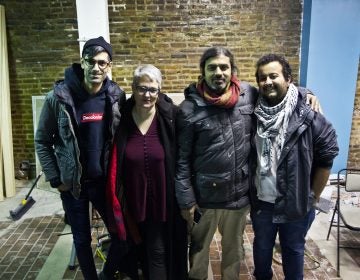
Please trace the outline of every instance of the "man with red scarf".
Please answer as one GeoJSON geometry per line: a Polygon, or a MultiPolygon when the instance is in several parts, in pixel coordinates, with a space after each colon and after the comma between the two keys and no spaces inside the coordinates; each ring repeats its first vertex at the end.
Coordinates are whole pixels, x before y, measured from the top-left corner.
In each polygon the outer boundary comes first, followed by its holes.
{"type": "Polygon", "coordinates": [[[185,99],[181,104],[177,119],[178,137],[178,155],[176,175],[176,196],[184,218],[188,223],[191,238],[189,256],[190,264],[189,279],[207,279],[208,275],[209,253],[209,245],[217,228],[222,236],[222,253],[221,274],[223,280],[239,278],[240,262],[244,255],[243,244],[243,233],[249,208],[249,200],[248,193],[250,176],[249,172],[250,136],[255,128],[253,111],[258,95],[257,90],[245,82],[240,82],[236,76],[237,69],[234,63],[234,58],[230,50],[220,47],[212,47],[205,51],[200,60],[201,75],[198,82],[190,85],[185,91],[185,99]]]}

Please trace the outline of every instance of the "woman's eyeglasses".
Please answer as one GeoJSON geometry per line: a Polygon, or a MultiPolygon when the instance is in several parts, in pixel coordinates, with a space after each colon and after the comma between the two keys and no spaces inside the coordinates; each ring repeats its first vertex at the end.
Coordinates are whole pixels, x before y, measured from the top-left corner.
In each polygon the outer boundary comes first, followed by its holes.
{"type": "Polygon", "coordinates": [[[159,91],[159,89],[158,88],[150,87],[141,86],[137,86],[136,89],[139,94],[140,95],[144,95],[149,92],[150,96],[154,97],[158,95],[159,91]]]}

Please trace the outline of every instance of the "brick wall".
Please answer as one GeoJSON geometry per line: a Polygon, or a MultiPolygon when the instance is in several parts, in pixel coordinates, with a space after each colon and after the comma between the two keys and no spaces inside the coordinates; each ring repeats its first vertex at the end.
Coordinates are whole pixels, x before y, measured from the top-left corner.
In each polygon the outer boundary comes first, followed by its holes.
{"type": "Polygon", "coordinates": [[[139,63],[152,63],[161,69],[165,77],[164,82],[164,91],[169,92],[182,92],[185,86],[192,81],[196,81],[199,73],[199,59],[205,49],[214,45],[221,45],[230,48],[234,53],[239,69],[239,75],[240,79],[254,82],[254,64],[261,55],[268,52],[274,52],[285,54],[294,68],[295,77],[297,77],[299,62],[299,54],[302,7],[300,1],[282,0],[199,0],[195,1],[181,0],[155,0],[151,1],[139,0],[135,1],[113,0],[109,2],[110,35],[115,51],[114,80],[128,89],[131,82],[132,71],[139,63]]]}
{"type": "MultiPolygon", "coordinates": [[[[214,45],[222,45],[232,50],[239,69],[239,78],[255,84],[254,73],[254,64],[261,55],[270,52],[285,54],[293,68],[295,81],[298,76],[301,26],[302,0],[109,0],[109,20],[110,36],[114,51],[113,78],[129,93],[133,69],[140,63],[152,63],[161,69],[164,75],[164,91],[170,93],[179,93],[191,82],[196,80],[199,73],[199,58],[205,49],[214,45]]],[[[0,4],[5,5],[7,21],[10,76],[15,164],[24,159],[34,160],[34,155],[31,96],[45,93],[50,89],[54,81],[63,77],[63,71],[70,63],[79,61],[79,55],[75,0],[40,0],[36,1],[20,0],[0,0],[0,4]]]]}
{"type": "Polygon", "coordinates": [[[360,59],[359,57],[359,62],[358,71],[356,91],[354,102],[354,106],[352,123],[352,127],[350,137],[350,141],[348,157],[348,162],[347,164],[348,168],[360,168],[360,59]]]}
{"type": "Polygon", "coordinates": [[[63,70],[65,66],[79,60],[78,56],[79,50],[77,39],[78,39],[75,1],[68,0],[64,1],[55,0],[51,1],[0,0],[0,4],[5,6],[8,48],[12,115],[15,169],[21,160],[27,159],[34,161],[35,157],[33,135],[32,95],[42,95],[50,90],[55,80],[60,79],[63,75],[63,70]]]}

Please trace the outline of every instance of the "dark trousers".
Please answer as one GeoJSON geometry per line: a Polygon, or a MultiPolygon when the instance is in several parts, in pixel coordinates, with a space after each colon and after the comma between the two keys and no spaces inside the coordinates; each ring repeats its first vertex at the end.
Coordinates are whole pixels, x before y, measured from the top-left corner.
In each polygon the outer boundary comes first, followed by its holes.
{"type": "Polygon", "coordinates": [[[166,254],[167,250],[166,245],[166,234],[165,236],[166,228],[166,223],[162,222],[153,222],[147,221],[139,224],[140,233],[143,240],[142,244],[139,248],[140,261],[145,279],[152,280],[156,280],[160,279],[165,280],[167,279],[167,271],[166,254]]]}
{"type": "MultiPolygon", "coordinates": [[[[71,227],[77,256],[81,270],[85,279],[88,280],[98,279],[91,246],[91,231],[89,207],[89,202],[91,202],[93,207],[98,211],[106,226],[108,226],[106,214],[106,199],[104,182],[89,181],[84,183],[83,182],[81,194],[79,199],[75,199],[69,191],[65,192],[61,192],[61,197],[66,216],[71,227]]],[[[118,266],[117,262],[119,258],[116,255],[123,253],[119,251],[119,241],[117,237],[112,235],[111,238],[111,242],[104,270],[115,272],[118,266]]]]}
{"type": "Polygon", "coordinates": [[[254,275],[257,280],[265,280],[272,279],[273,273],[271,268],[272,262],[273,248],[275,244],[276,237],[278,232],[281,248],[283,270],[286,280],[303,280],[304,255],[305,243],[305,237],[315,217],[315,210],[311,209],[304,218],[292,222],[284,223],[273,223],[272,219],[273,215],[273,204],[263,202],[261,205],[260,210],[255,211],[251,211],[251,216],[254,233],[253,252],[254,264],[255,268],[254,275]]]}

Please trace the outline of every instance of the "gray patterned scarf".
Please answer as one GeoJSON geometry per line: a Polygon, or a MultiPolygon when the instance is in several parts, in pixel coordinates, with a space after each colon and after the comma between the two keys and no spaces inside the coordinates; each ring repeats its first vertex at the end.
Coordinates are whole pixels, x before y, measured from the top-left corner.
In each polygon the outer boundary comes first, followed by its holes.
{"type": "Polygon", "coordinates": [[[258,136],[265,139],[262,151],[261,150],[260,168],[261,174],[265,176],[271,168],[272,164],[271,160],[274,146],[278,148],[276,156],[277,160],[279,159],[284,143],[289,120],[294,110],[297,103],[298,91],[295,85],[291,83],[285,97],[280,103],[275,106],[271,107],[268,106],[266,101],[260,96],[254,112],[257,117],[257,132],[258,136]]]}

